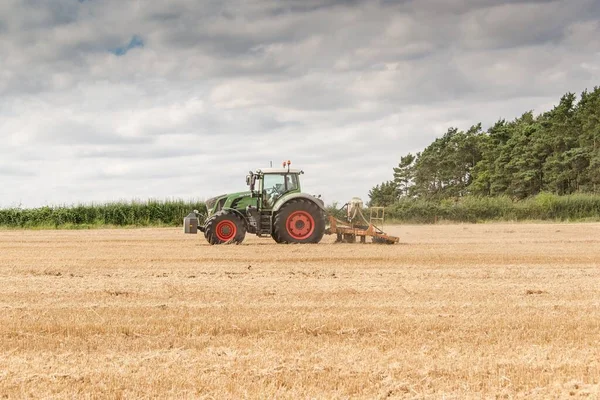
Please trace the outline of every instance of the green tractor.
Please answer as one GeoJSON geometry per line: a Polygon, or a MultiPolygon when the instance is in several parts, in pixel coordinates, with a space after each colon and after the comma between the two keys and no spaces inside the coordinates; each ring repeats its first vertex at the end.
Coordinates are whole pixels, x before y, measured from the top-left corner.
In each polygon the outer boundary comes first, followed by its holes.
{"type": "MultiPolygon", "coordinates": [[[[290,168],[290,161],[281,168],[268,168],[251,171],[245,180],[250,190],[217,196],[206,201],[207,215],[205,222],[196,228],[204,233],[206,239],[211,245],[230,243],[238,244],[243,241],[247,232],[262,237],[270,236],[278,243],[317,243],[321,241],[326,229],[326,214],[323,201],[319,198],[301,192],[300,177],[303,171],[290,168]]],[[[190,229],[186,229],[186,233],[195,233],[195,226],[190,229]]],[[[193,213],[188,218],[187,227],[193,217],[193,213]]]]}

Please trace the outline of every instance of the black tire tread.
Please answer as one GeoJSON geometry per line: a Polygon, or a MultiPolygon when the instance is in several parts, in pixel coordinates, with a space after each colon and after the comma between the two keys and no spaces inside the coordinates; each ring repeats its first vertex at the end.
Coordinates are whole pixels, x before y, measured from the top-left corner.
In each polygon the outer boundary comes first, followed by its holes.
{"type": "Polygon", "coordinates": [[[273,223],[272,238],[278,243],[319,243],[324,236],[326,223],[326,216],[322,209],[309,200],[303,199],[293,199],[283,205],[279,211],[275,214],[273,223]],[[315,228],[317,231],[315,235],[305,242],[299,242],[292,240],[286,238],[287,234],[285,224],[282,217],[286,215],[286,210],[293,207],[295,208],[297,205],[301,205],[305,210],[310,212],[314,219],[316,224],[315,228]]]}
{"type": "Polygon", "coordinates": [[[246,232],[245,222],[233,211],[225,209],[219,211],[214,214],[206,221],[204,233],[205,239],[212,245],[233,243],[234,244],[239,244],[243,242],[246,232]],[[237,232],[235,237],[227,242],[223,242],[219,240],[214,232],[215,225],[218,221],[226,219],[233,221],[236,224],[237,232]]]}

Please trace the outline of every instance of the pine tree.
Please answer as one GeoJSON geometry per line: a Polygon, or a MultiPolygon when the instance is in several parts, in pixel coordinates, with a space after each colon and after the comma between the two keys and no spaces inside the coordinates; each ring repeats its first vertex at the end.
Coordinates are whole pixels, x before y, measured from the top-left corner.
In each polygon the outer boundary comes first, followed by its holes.
{"type": "Polygon", "coordinates": [[[394,181],[397,187],[399,196],[402,197],[409,197],[410,188],[413,184],[413,180],[414,164],[416,157],[410,153],[405,156],[401,157],[399,166],[393,169],[394,173],[394,181]]]}

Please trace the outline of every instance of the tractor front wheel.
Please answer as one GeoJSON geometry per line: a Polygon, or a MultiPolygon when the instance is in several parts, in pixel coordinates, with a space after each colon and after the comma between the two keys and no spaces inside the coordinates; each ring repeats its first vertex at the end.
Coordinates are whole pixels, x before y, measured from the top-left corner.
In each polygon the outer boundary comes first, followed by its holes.
{"type": "Polygon", "coordinates": [[[232,243],[237,244],[241,243],[244,239],[246,232],[245,224],[239,216],[233,212],[228,210],[223,210],[216,213],[206,221],[204,234],[206,239],[211,245],[232,243]]]}
{"type": "Polygon", "coordinates": [[[276,242],[281,243],[318,243],[323,238],[326,223],[323,211],[311,201],[302,199],[296,199],[288,202],[278,211],[274,218],[273,231],[273,237],[276,242]]]}

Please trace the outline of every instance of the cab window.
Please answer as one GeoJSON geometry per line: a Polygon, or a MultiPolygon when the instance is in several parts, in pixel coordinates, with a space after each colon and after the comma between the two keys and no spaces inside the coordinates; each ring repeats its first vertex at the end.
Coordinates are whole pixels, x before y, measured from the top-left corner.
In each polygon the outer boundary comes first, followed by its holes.
{"type": "Polygon", "coordinates": [[[280,196],[288,191],[298,189],[298,177],[294,174],[265,174],[263,180],[263,191],[266,201],[272,204],[280,196]]]}
{"type": "Polygon", "coordinates": [[[264,178],[263,188],[269,195],[275,192],[282,193],[285,189],[285,183],[283,175],[271,174],[266,174],[264,178]]]}
{"type": "Polygon", "coordinates": [[[286,191],[294,190],[298,189],[298,176],[296,175],[289,174],[287,175],[286,176],[286,191]]]}

